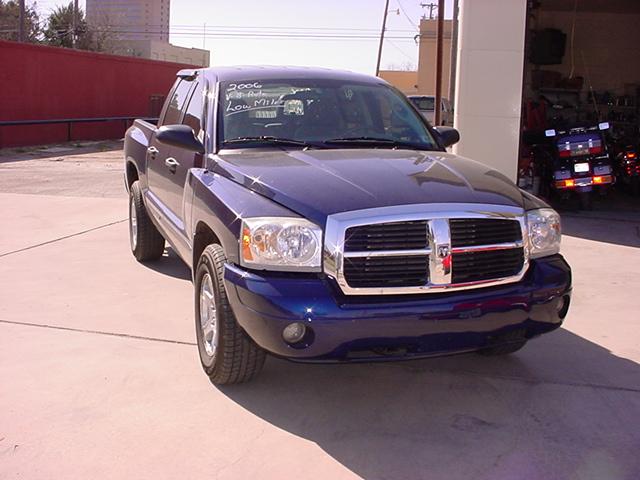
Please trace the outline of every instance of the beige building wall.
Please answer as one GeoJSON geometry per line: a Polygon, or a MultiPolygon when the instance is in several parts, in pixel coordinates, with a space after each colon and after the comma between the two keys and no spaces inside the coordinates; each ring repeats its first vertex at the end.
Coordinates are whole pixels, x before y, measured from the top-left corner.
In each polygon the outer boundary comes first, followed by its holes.
{"type": "Polygon", "coordinates": [[[88,24],[100,26],[111,29],[120,39],[135,40],[157,40],[169,42],[170,0],[86,0],[86,15],[88,24]]]}
{"type": "Polygon", "coordinates": [[[454,148],[455,153],[480,161],[494,168],[512,180],[516,181],[520,133],[527,0],[460,0],[458,56],[454,113],[454,126],[461,132],[461,141],[454,148]]]}
{"type": "Polygon", "coordinates": [[[405,71],[385,70],[381,70],[378,76],[391,84],[407,95],[416,94],[418,91],[418,71],[405,71]]]}
{"type": "MultiPolygon", "coordinates": [[[[428,19],[422,19],[420,25],[420,32],[418,70],[418,93],[424,95],[435,95],[435,76],[436,54],[436,43],[437,21],[428,19]]],[[[446,98],[449,96],[451,65],[452,20],[444,20],[443,40],[442,89],[442,96],[446,98]]]]}
{"type": "Polygon", "coordinates": [[[182,63],[204,67],[208,67],[210,64],[210,52],[206,50],[194,48],[188,48],[176,46],[165,42],[151,41],[151,49],[149,58],[153,60],[171,61],[172,62],[182,63]]]}
{"type": "Polygon", "coordinates": [[[166,42],[153,40],[124,40],[117,43],[121,54],[155,60],[186,64],[204,67],[210,66],[210,52],[207,50],[192,48],[179,47],[166,42]]]}

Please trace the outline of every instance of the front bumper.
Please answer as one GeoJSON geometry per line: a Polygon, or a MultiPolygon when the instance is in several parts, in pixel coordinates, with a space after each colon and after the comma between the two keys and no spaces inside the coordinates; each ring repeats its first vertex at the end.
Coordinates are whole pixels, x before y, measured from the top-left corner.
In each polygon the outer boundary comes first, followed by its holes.
{"type": "Polygon", "coordinates": [[[332,280],[322,275],[301,278],[282,274],[249,272],[229,263],[225,267],[225,286],[229,301],[239,324],[259,346],[276,355],[300,361],[366,361],[426,357],[475,350],[501,343],[502,335],[518,330],[526,339],[559,328],[567,311],[558,312],[563,301],[568,308],[571,292],[571,270],[561,255],[546,258],[533,260],[525,277],[518,283],[467,291],[388,297],[364,297],[344,296],[332,280]],[[310,333],[301,345],[290,346],[282,339],[282,329],[295,321],[306,323],[310,333]]]}

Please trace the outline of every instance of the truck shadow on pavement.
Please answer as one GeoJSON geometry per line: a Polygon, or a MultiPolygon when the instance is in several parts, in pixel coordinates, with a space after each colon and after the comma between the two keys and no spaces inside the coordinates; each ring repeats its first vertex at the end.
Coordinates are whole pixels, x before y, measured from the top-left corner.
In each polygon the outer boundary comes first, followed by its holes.
{"type": "Polygon", "coordinates": [[[189,268],[181,259],[170,246],[166,246],[164,254],[159,260],[141,263],[139,264],[159,273],[181,280],[191,281],[192,279],[191,272],[189,268]]]}
{"type": "Polygon", "coordinates": [[[366,479],[534,479],[605,478],[610,480],[640,478],[640,460],[637,454],[640,447],[640,366],[566,330],[561,329],[547,336],[533,341],[520,352],[509,357],[487,358],[471,355],[398,363],[347,365],[303,365],[270,358],[261,376],[251,383],[221,388],[222,392],[244,408],[279,428],[315,443],[334,459],[352,472],[366,479]]]}
{"type": "Polygon", "coordinates": [[[588,216],[565,214],[562,215],[562,232],[564,236],[574,237],[613,244],[636,247],[640,247],[640,214],[615,215],[609,212],[588,212],[593,214],[588,216]]]}

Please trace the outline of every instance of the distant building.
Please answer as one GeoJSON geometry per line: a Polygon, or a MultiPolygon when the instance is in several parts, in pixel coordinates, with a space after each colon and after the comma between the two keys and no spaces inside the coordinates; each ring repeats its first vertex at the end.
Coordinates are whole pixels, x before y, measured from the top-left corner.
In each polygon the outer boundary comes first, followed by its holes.
{"type": "Polygon", "coordinates": [[[96,25],[111,27],[119,36],[123,40],[156,40],[169,42],[170,8],[170,0],[86,0],[86,14],[88,23],[96,25]]]}
{"type": "Polygon", "coordinates": [[[210,51],[196,48],[188,48],[173,45],[167,42],[152,40],[124,40],[119,42],[122,46],[121,54],[156,60],[207,67],[210,65],[210,51]]]}
{"type": "Polygon", "coordinates": [[[170,0],[86,0],[86,14],[88,23],[102,30],[109,37],[112,53],[156,60],[188,64],[198,66],[208,67],[210,63],[210,51],[200,49],[179,47],[169,43],[170,25],[170,0]]]}
{"type": "MultiPolygon", "coordinates": [[[[379,76],[406,94],[435,95],[436,36],[437,28],[437,20],[422,18],[420,25],[418,64],[418,71],[388,70],[381,70],[379,76]]],[[[442,83],[442,94],[445,98],[449,96],[450,87],[451,65],[452,20],[444,20],[443,41],[442,83]]]]}
{"type": "MultiPolygon", "coordinates": [[[[420,23],[420,36],[417,85],[419,94],[428,95],[435,95],[435,77],[437,20],[426,19],[422,19],[420,23]]],[[[452,21],[445,19],[443,33],[443,51],[442,74],[442,96],[448,97],[450,89],[451,59],[452,21]]]]}
{"type": "Polygon", "coordinates": [[[401,70],[381,70],[379,73],[379,77],[385,80],[407,95],[418,93],[418,72],[409,70],[405,71],[401,70]]]}

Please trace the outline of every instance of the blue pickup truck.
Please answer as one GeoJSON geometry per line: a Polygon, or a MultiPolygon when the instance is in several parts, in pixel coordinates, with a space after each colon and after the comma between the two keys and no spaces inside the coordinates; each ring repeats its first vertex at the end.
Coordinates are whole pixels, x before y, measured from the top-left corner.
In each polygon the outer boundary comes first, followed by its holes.
{"type": "Polygon", "coordinates": [[[156,126],[137,119],[125,137],[125,178],[130,197],[130,241],[132,253],[139,262],[159,260],[167,242],[193,271],[196,337],[202,367],[215,385],[248,381],[261,370],[267,354],[303,362],[330,362],[399,360],[475,351],[490,356],[518,351],[530,338],[558,328],[567,314],[571,295],[571,269],[560,254],[560,216],[542,201],[521,190],[502,174],[480,163],[448,153],[445,148],[459,141],[459,133],[451,127],[432,128],[404,96],[380,78],[324,69],[257,67],[233,67],[179,71],[156,126]]]}

